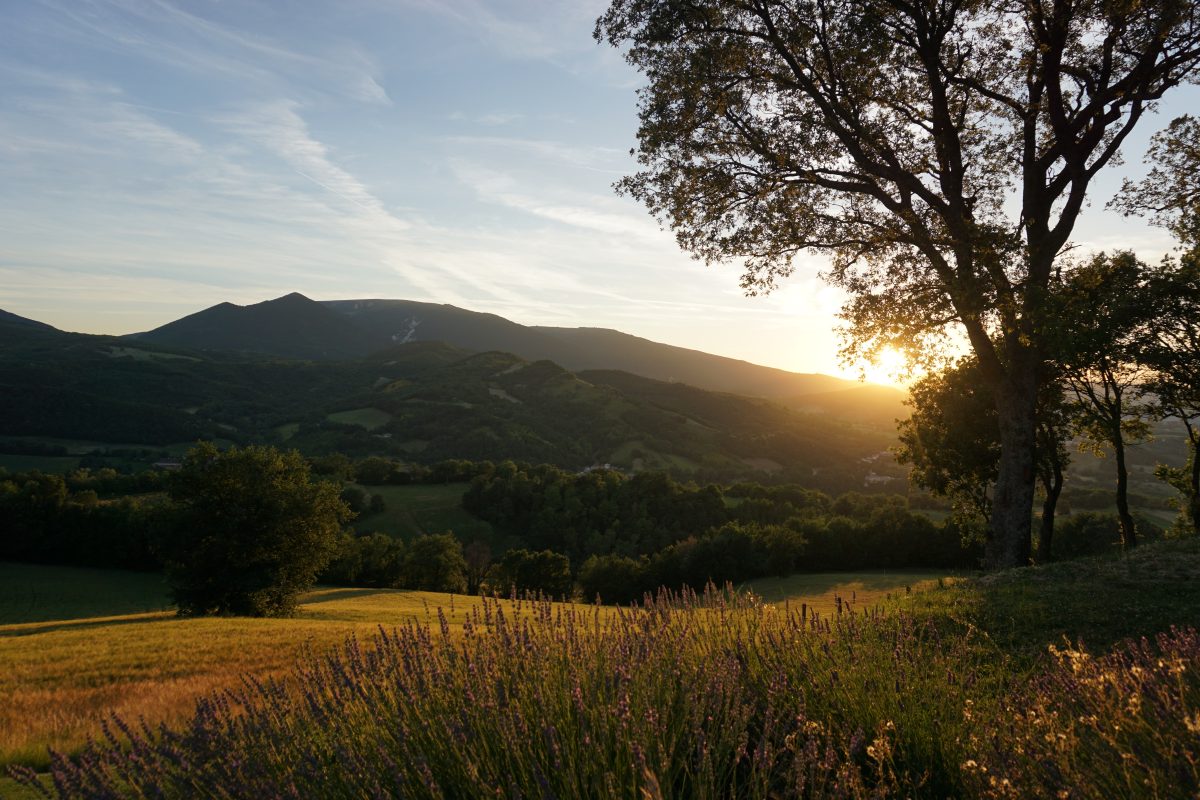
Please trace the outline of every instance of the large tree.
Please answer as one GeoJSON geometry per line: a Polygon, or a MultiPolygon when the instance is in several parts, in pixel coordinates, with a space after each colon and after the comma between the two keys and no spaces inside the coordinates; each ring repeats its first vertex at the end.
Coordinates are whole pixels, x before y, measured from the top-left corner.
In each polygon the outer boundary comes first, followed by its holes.
{"type": "MultiPolygon", "coordinates": [[[[1000,454],[1000,438],[995,401],[980,372],[977,360],[966,356],[951,368],[927,376],[913,384],[907,404],[913,409],[909,417],[899,423],[899,446],[894,450],[898,461],[912,465],[910,482],[934,494],[949,499],[959,523],[967,529],[990,520],[1000,454]]],[[[1070,458],[1065,444],[1071,429],[1071,418],[1058,373],[1042,384],[1037,406],[1036,468],[1043,495],[1037,557],[1044,562],[1051,560],[1057,505],[1064,483],[1064,472],[1070,458]]]]}
{"type": "Polygon", "coordinates": [[[673,228],[682,247],[706,261],[744,260],[747,291],[768,290],[792,271],[794,255],[810,249],[832,257],[826,278],[849,291],[847,355],[870,357],[884,347],[899,345],[910,354],[927,353],[947,336],[965,335],[995,396],[1002,446],[986,560],[994,567],[1023,564],[1029,558],[1037,395],[1046,355],[1042,332],[1056,259],[1067,244],[1094,177],[1109,164],[1151,103],[1178,84],[1195,79],[1200,59],[1200,12],[1191,0],[1157,2],[910,0],[614,0],[595,28],[597,38],[626,49],[626,57],[649,81],[640,93],[639,160],[643,170],[618,184],[673,228]]]}
{"type": "Polygon", "coordinates": [[[353,515],[340,499],[337,484],[312,480],[308,464],[297,451],[282,452],[269,447],[254,446],[220,451],[211,443],[198,443],[186,456],[182,468],[170,481],[168,492],[176,518],[171,535],[163,543],[163,555],[174,599],[181,615],[232,614],[258,616],[284,616],[294,611],[299,593],[311,586],[336,553],[342,525],[353,515]]]}
{"type": "Polygon", "coordinates": [[[1142,346],[1160,302],[1148,277],[1148,269],[1132,252],[1120,252],[1110,255],[1101,253],[1071,269],[1063,278],[1051,330],[1055,356],[1064,380],[1073,392],[1077,430],[1084,436],[1083,444],[1099,457],[1112,450],[1116,476],[1115,497],[1124,548],[1137,545],[1136,527],[1128,503],[1127,445],[1150,437],[1150,421],[1158,411],[1146,390],[1151,373],[1143,362],[1142,346]]]}

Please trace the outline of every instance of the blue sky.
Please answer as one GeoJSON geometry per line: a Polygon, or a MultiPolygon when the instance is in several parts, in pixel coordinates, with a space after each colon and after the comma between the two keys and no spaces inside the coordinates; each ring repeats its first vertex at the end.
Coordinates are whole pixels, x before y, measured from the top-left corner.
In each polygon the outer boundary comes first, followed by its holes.
{"type": "MultiPolygon", "coordinates": [[[[533,324],[611,326],[637,335],[799,371],[853,372],[838,364],[834,317],[841,296],[820,283],[818,257],[804,258],[794,278],[772,296],[746,299],[737,288],[738,266],[708,268],[686,257],[638,204],[613,194],[610,184],[633,167],[636,76],[611,49],[594,44],[591,25],[605,3],[561,0],[366,0],[274,2],[239,0],[25,0],[0,7],[0,308],[73,330],[119,334],[146,329],[223,300],[247,304],[297,290],[317,299],[386,297],[445,302],[533,324]]],[[[1084,249],[1130,246],[1155,259],[1171,245],[1162,233],[1102,209],[1119,182],[1120,170],[1102,180],[1075,238],[1084,249]]],[[[1200,98],[1187,88],[1127,146],[1129,168],[1137,170],[1148,134],[1200,98]]]]}

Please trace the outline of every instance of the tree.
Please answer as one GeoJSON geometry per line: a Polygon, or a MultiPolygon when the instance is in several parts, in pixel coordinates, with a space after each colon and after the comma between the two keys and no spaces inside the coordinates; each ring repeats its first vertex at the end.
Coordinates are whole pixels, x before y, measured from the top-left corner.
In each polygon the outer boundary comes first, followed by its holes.
{"type": "Polygon", "coordinates": [[[536,593],[559,598],[572,594],[573,584],[568,557],[550,550],[534,551],[523,549],[513,549],[504,554],[491,579],[491,584],[501,592],[536,593]]]}
{"type": "Polygon", "coordinates": [[[232,614],[258,616],[281,616],[293,613],[299,593],[310,587],[336,552],[342,524],[351,517],[334,483],[312,481],[308,465],[296,450],[284,453],[270,447],[254,446],[219,451],[212,443],[202,442],[190,451],[167,487],[175,519],[173,530],[164,543],[164,560],[172,595],[181,615],[232,614]]]}
{"type": "Polygon", "coordinates": [[[466,587],[467,594],[475,595],[479,593],[483,583],[487,578],[493,566],[491,548],[487,543],[481,540],[475,540],[464,548],[466,587]]]}
{"type": "Polygon", "coordinates": [[[1167,259],[1150,274],[1149,280],[1158,303],[1145,339],[1141,343],[1141,359],[1153,371],[1147,389],[1158,398],[1162,414],[1178,419],[1185,429],[1189,446],[1188,462],[1180,468],[1161,464],[1156,474],[1181,493],[1181,521],[1200,535],[1200,429],[1196,424],[1200,416],[1200,180],[1200,119],[1183,115],[1154,137],[1147,157],[1154,165],[1146,179],[1136,186],[1127,182],[1118,204],[1127,213],[1152,213],[1156,222],[1168,228],[1178,238],[1183,252],[1178,259],[1167,259]]]}
{"type": "Polygon", "coordinates": [[[911,465],[910,482],[950,501],[955,517],[962,522],[988,521],[991,511],[991,497],[1000,456],[1000,445],[994,398],[984,382],[974,359],[963,359],[954,368],[927,376],[912,385],[907,403],[912,409],[909,418],[899,423],[899,444],[894,451],[898,462],[911,465]]]}
{"type": "Polygon", "coordinates": [[[1024,564],[1029,556],[1037,398],[1047,359],[1043,332],[1056,260],[1067,244],[1094,177],[1110,162],[1151,103],[1184,81],[1194,81],[1200,64],[1200,17],[1194,2],[1175,0],[1125,4],[1055,0],[1037,3],[871,0],[789,3],[778,0],[614,0],[596,25],[596,38],[626,49],[626,59],[649,79],[639,95],[639,172],[617,184],[674,229],[680,246],[709,263],[739,258],[746,265],[741,285],[749,292],[767,291],[792,272],[796,254],[809,249],[833,257],[826,278],[848,290],[846,356],[870,358],[895,345],[914,357],[956,333],[966,336],[995,397],[1001,445],[986,561],[994,567],[1024,564]]]}
{"type": "Polygon", "coordinates": [[[1149,418],[1155,413],[1145,391],[1148,375],[1139,348],[1158,304],[1147,281],[1145,267],[1132,252],[1120,252],[1113,255],[1100,254],[1070,271],[1063,279],[1055,318],[1054,353],[1059,367],[1075,398],[1077,427],[1098,457],[1106,447],[1113,450],[1116,474],[1116,502],[1124,547],[1133,547],[1137,544],[1136,527],[1128,505],[1128,470],[1126,464],[1126,448],[1129,443],[1150,437],[1149,418]]]}
{"type": "Polygon", "coordinates": [[[420,536],[411,542],[404,558],[403,585],[407,588],[429,591],[462,593],[466,588],[466,565],[461,544],[451,532],[420,536]]]}
{"type": "Polygon", "coordinates": [[[628,604],[639,600],[648,589],[647,567],[645,560],[640,560],[614,554],[607,555],[592,555],[582,564],[578,576],[584,601],[600,600],[608,604],[628,604]]]}
{"type": "MultiPolygon", "coordinates": [[[[899,422],[899,445],[894,451],[899,462],[912,464],[911,483],[950,500],[957,525],[967,532],[990,520],[993,490],[997,478],[1000,453],[1000,437],[995,402],[974,358],[966,357],[944,372],[931,374],[913,384],[907,404],[913,409],[909,419],[899,422]]],[[[1035,464],[1043,495],[1037,555],[1042,562],[1051,560],[1055,517],[1069,457],[1065,444],[1071,429],[1071,415],[1064,402],[1063,390],[1057,381],[1043,381],[1038,400],[1035,464]]]]}

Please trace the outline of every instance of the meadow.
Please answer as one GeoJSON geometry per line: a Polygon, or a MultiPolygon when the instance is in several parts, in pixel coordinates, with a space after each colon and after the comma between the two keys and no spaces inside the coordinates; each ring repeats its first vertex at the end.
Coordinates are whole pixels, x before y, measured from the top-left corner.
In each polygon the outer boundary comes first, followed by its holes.
{"type": "MultiPolygon", "coordinates": [[[[0,631],[0,693],[15,698],[0,718],[0,760],[46,769],[46,744],[75,754],[108,712],[174,726],[167,739],[114,733],[123,748],[132,746],[142,767],[131,773],[102,741],[79,767],[60,761],[54,769],[68,796],[102,796],[114,786],[183,798],[203,784],[215,796],[273,795],[294,784],[297,796],[358,796],[374,790],[422,797],[536,794],[543,796],[711,797],[1046,796],[1059,786],[1075,787],[1065,797],[1170,797],[1200,788],[1194,727],[1200,726],[1200,640],[1193,631],[1171,627],[1200,620],[1200,545],[1185,540],[1150,545],[1123,557],[1099,557],[967,579],[926,572],[802,575],[754,581],[736,595],[661,597],[645,611],[507,601],[389,590],[321,589],[308,596],[299,616],[288,620],[178,619],[162,611],[47,621],[36,603],[6,604],[0,631]],[[212,768],[188,774],[171,765],[184,750],[212,768]],[[267,680],[290,675],[303,694],[283,693],[267,680]],[[224,700],[193,704],[216,689],[235,690],[224,700]],[[377,776],[379,787],[358,783],[363,775],[377,776]],[[244,673],[267,683],[244,683],[244,673]]],[[[128,575],[113,573],[109,592],[94,574],[95,609],[108,613],[131,601],[128,575]]],[[[55,569],[53,580],[72,584],[70,570],[55,569]]],[[[29,581],[40,568],[21,567],[29,581]]]]}
{"type": "Polygon", "coordinates": [[[462,509],[461,499],[470,484],[464,483],[442,484],[359,486],[366,493],[381,495],[385,503],[385,510],[377,514],[364,514],[354,521],[354,527],[362,533],[379,532],[407,541],[419,535],[430,533],[441,533],[452,529],[464,543],[477,538],[490,542],[493,535],[492,526],[462,509]]]}

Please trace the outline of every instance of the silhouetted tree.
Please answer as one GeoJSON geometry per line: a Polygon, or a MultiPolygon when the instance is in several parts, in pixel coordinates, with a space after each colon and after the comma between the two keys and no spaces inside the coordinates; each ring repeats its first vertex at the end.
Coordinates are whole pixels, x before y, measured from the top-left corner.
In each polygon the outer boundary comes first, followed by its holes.
{"type": "Polygon", "coordinates": [[[293,613],[299,593],[310,587],[335,554],[341,527],[350,515],[333,483],[312,481],[308,464],[296,450],[284,453],[269,447],[252,446],[221,451],[206,441],[191,450],[167,488],[176,521],[164,544],[163,553],[172,595],[181,615],[233,614],[259,616],[281,616],[293,613]]]}
{"type": "Polygon", "coordinates": [[[451,532],[433,535],[424,535],[415,539],[409,544],[404,560],[402,585],[406,588],[430,591],[461,593],[467,589],[466,575],[467,565],[464,558],[462,546],[451,532]]]}
{"type": "Polygon", "coordinates": [[[1128,504],[1127,444],[1149,437],[1153,405],[1146,391],[1146,381],[1150,377],[1140,353],[1140,343],[1145,339],[1148,323],[1156,312],[1144,265],[1130,252],[1119,252],[1111,256],[1103,253],[1077,266],[1063,277],[1055,319],[1054,358],[1075,398],[1075,417],[1078,428],[1097,457],[1103,456],[1105,447],[1113,450],[1116,474],[1116,502],[1124,546],[1133,547],[1137,542],[1136,528],[1128,504]]]}
{"type": "Polygon", "coordinates": [[[1181,493],[1181,521],[1195,533],[1200,534],[1200,402],[1200,180],[1200,119],[1183,115],[1154,137],[1146,159],[1153,165],[1148,176],[1136,186],[1127,181],[1117,206],[1127,213],[1152,213],[1155,222],[1168,228],[1177,237],[1182,251],[1178,259],[1169,258],[1150,272],[1149,281],[1156,305],[1146,338],[1141,344],[1141,359],[1152,371],[1147,389],[1157,397],[1163,414],[1178,419],[1185,429],[1189,446],[1188,462],[1179,468],[1161,464],[1155,474],[1181,493]]]}
{"type": "Polygon", "coordinates": [[[638,157],[643,170],[618,184],[674,229],[679,245],[706,261],[744,260],[743,287],[750,293],[768,290],[793,270],[796,254],[808,249],[832,256],[827,278],[849,292],[847,356],[870,358],[886,347],[933,354],[948,332],[965,333],[996,402],[1001,446],[987,559],[993,568],[1025,564],[1030,553],[1030,519],[1035,487],[1036,405],[1047,354],[1044,327],[1053,297],[1056,260],[1066,246],[1095,176],[1111,161],[1150,105],[1180,83],[1195,80],[1200,62],[1200,16],[1189,0],[1130,3],[915,3],[881,0],[786,3],[781,0],[614,0],[596,25],[596,38],[626,49],[626,57],[649,81],[640,92],[638,157]]]}

